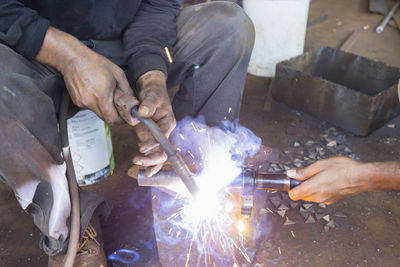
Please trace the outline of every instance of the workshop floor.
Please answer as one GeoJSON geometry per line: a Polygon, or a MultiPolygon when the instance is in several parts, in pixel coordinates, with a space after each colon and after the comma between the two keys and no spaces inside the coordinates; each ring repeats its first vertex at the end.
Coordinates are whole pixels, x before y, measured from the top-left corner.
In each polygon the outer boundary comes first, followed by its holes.
{"type": "MultiPolygon", "coordinates": [[[[327,207],[323,212],[335,219],[335,227],[325,233],[323,219],[309,225],[300,221],[293,225],[282,225],[282,221],[274,214],[266,214],[265,233],[260,239],[252,266],[400,266],[400,193],[366,193],[327,207]]],[[[303,145],[308,140],[317,139],[327,131],[335,131],[335,135],[344,135],[346,144],[355,156],[364,161],[382,161],[400,159],[400,116],[388,124],[395,124],[395,128],[383,127],[367,137],[361,138],[333,129],[329,130],[330,125],[323,124],[319,121],[273,102],[269,111],[263,111],[269,80],[248,75],[241,115],[241,123],[261,137],[266,145],[289,153],[296,153],[294,145],[295,140],[303,145]]],[[[116,170],[113,176],[89,189],[105,195],[115,206],[109,219],[103,226],[104,237],[108,254],[120,248],[132,249],[139,253],[140,259],[134,266],[160,266],[152,227],[151,196],[146,188],[138,188],[135,181],[126,175],[132,156],[136,151],[134,131],[125,125],[112,128],[116,170]]],[[[382,61],[390,65],[400,67],[400,30],[390,26],[379,36],[373,30],[383,16],[368,13],[367,0],[312,0],[309,16],[310,20],[328,13],[328,19],[312,26],[307,31],[305,50],[307,51],[324,46],[338,46],[357,27],[369,25],[369,30],[363,32],[352,48],[351,52],[382,61]]],[[[0,185],[0,266],[46,266],[47,258],[40,250],[38,245],[40,234],[33,224],[31,218],[20,209],[11,191],[4,184],[0,185]]],[[[163,266],[175,266],[175,264],[162,259],[163,266]]],[[[272,204],[265,200],[265,208],[272,204]]],[[[126,266],[118,263],[113,266],[126,266]]]]}

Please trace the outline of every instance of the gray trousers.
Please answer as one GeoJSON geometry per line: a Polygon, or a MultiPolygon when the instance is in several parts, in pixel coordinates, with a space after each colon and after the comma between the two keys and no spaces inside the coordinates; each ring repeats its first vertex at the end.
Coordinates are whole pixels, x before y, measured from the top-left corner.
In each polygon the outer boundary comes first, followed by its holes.
{"type": "MultiPolygon", "coordinates": [[[[70,201],[65,172],[65,164],[61,155],[59,135],[57,124],[57,114],[61,93],[66,90],[61,74],[52,68],[36,62],[31,62],[4,45],[0,46],[0,178],[11,187],[22,208],[32,216],[35,224],[43,234],[40,245],[47,254],[52,255],[63,253],[67,246],[69,233],[70,201]]],[[[177,20],[178,39],[173,48],[172,57],[174,61],[169,70],[168,81],[168,88],[179,86],[172,103],[175,115],[178,121],[186,116],[204,116],[209,125],[218,125],[222,119],[234,120],[238,118],[247,68],[254,41],[254,30],[251,21],[237,5],[226,2],[214,2],[184,8],[177,20]]],[[[122,67],[127,63],[120,41],[88,41],[93,50],[105,56],[122,67]]],[[[95,209],[105,201],[102,197],[80,190],[82,231],[85,229],[95,209]]]]}

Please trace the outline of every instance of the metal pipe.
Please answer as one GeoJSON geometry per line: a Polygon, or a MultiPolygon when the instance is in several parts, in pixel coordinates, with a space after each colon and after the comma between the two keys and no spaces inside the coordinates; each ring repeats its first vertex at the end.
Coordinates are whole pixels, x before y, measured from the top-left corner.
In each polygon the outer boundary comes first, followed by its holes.
{"type": "MultiPolygon", "coordinates": [[[[242,190],[244,195],[252,194],[256,190],[267,190],[288,191],[301,184],[303,182],[298,180],[289,178],[286,174],[259,173],[249,168],[243,168],[242,173],[233,180],[227,187],[234,189],[242,190]]],[[[144,171],[139,169],[138,176],[138,185],[143,186],[164,187],[180,194],[184,194],[178,184],[179,180],[177,173],[172,170],[162,170],[158,173],[148,178],[144,176],[144,171]]]]}
{"type": "Polygon", "coordinates": [[[194,180],[191,172],[184,161],[176,151],[175,149],[155,122],[151,119],[147,118],[143,118],[138,115],[138,107],[136,106],[131,109],[131,114],[138,119],[142,123],[144,124],[164,150],[167,155],[172,167],[181,179],[191,194],[193,196],[197,195],[199,191],[198,187],[194,180]]]}
{"type": "Polygon", "coordinates": [[[387,24],[390,20],[393,15],[396,11],[400,4],[400,2],[397,2],[392,8],[383,20],[380,25],[376,28],[376,32],[379,34],[383,32],[387,24]]]}

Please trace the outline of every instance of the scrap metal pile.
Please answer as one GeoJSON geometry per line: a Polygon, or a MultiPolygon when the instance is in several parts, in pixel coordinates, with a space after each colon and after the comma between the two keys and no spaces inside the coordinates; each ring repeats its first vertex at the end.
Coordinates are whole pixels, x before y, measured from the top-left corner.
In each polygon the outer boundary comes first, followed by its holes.
{"type": "MultiPolygon", "coordinates": [[[[292,143],[290,148],[285,149],[281,155],[279,161],[274,161],[269,167],[268,172],[272,173],[276,173],[292,169],[305,167],[313,163],[318,160],[334,156],[346,156],[354,159],[358,158],[349,147],[345,135],[333,127],[327,128],[324,124],[320,126],[321,129],[319,137],[312,139],[304,137],[298,139],[292,143]]],[[[267,197],[268,201],[259,210],[259,214],[266,214],[270,213],[281,219],[283,225],[289,225],[297,223],[315,223],[322,220],[325,232],[335,227],[334,217],[347,217],[339,212],[332,214],[331,210],[324,204],[318,204],[301,201],[295,201],[291,200],[286,192],[269,192],[267,197]]],[[[297,127],[293,123],[292,126],[297,127]]]]}

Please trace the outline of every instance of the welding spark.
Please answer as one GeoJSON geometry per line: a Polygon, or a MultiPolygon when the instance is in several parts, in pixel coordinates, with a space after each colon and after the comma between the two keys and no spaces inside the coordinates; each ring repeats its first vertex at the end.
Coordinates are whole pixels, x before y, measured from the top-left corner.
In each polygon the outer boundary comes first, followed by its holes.
{"type": "Polygon", "coordinates": [[[198,130],[195,126],[193,122],[191,124],[192,128],[193,126],[194,131],[198,132],[198,130]]]}
{"type": "Polygon", "coordinates": [[[195,158],[192,152],[188,150],[188,154],[194,159],[195,158]]]}
{"type": "MultiPolygon", "coordinates": [[[[230,182],[241,173],[241,168],[245,158],[255,154],[259,148],[261,140],[245,128],[237,125],[228,128],[229,132],[218,127],[210,128],[200,121],[188,120],[179,122],[176,131],[171,135],[171,140],[182,154],[188,153],[195,160],[202,160],[193,165],[201,168],[197,175],[196,182],[199,188],[199,193],[195,198],[188,200],[183,200],[176,205],[172,205],[173,209],[165,216],[165,220],[171,228],[166,239],[171,243],[171,238],[187,240],[188,249],[185,261],[185,267],[200,265],[211,266],[221,266],[221,262],[229,261],[236,266],[241,266],[240,262],[252,262],[243,245],[243,234],[246,230],[246,224],[237,217],[240,207],[237,203],[240,199],[237,194],[230,192],[225,189],[230,182]]],[[[229,107],[228,114],[233,110],[229,107]]]]}

